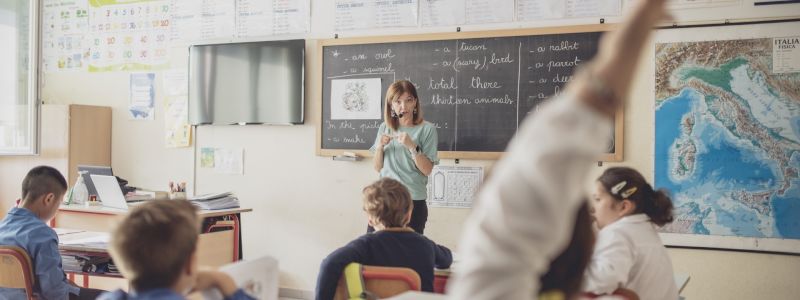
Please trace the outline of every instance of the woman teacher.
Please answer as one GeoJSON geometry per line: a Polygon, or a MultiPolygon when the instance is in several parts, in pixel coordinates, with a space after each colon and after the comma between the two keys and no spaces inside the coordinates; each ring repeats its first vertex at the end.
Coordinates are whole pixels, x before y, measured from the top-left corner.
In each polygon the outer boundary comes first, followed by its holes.
{"type": "MultiPolygon", "coordinates": [[[[409,226],[419,234],[423,234],[428,215],[428,211],[426,201],[428,176],[431,172],[434,165],[439,163],[437,152],[438,139],[436,127],[429,122],[424,121],[422,110],[415,86],[408,80],[399,80],[390,85],[386,93],[384,111],[384,122],[380,125],[375,142],[370,151],[374,153],[374,169],[380,173],[380,177],[388,177],[400,181],[409,191],[413,200],[413,207],[411,219],[409,226]]],[[[368,232],[373,232],[373,228],[369,225],[368,232]]]]}

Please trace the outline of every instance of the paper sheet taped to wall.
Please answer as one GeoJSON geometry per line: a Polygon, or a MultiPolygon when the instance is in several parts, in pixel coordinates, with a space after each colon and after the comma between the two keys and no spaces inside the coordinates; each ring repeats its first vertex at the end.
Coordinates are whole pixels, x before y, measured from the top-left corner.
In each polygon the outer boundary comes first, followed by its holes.
{"type": "Polygon", "coordinates": [[[428,191],[428,202],[431,207],[438,207],[470,208],[478,190],[483,180],[483,167],[438,166],[434,166],[429,178],[427,189],[428,191]]]}

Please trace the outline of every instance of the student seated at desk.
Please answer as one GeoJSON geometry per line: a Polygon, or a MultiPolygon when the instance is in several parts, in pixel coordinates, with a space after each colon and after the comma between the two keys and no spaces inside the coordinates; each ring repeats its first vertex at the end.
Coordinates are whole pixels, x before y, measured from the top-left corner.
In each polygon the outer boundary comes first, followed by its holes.
{"type": "Polygon", "coordinates": [[[673,205],[665,191],[653,189],[638,171],[625,167],[608,168],[597,180],[593,203],[593,213],[597,225],[600,229],[592,260],[586,273],[586,291],[596,294],[607,294],[619,288],[631,289],[643,299],[658,299],[671,300],[678,299],[678,289],[675,283],[671,260],[656,230],[656,226],[662,226],[673,221],[672,211],[673,205]]]}
{"type": "Polygon", "coordinates": [[[452,264],[452,254],[448,248],[438,245],[424,236],[416,232],[408,226],[413,208],[410,193],[400,182],[390,178],[383,178],[363,189],[363,208],[367,214],[369,224],[377,230],[373,233],[368,233],[352,241],[345,246],[336,250],[322,261],[316,288],[316,300],[333,299],[340,278],[346,265],[355,262],[366,265],[411,268],[420,275],[422,291],[433,292],[434,268],[446,269],[452,264]]]}
{"type": "MultiPolygon", "coordinates": [[[[0,245],[16,246],[25,250],[31,259],[35,278],[33,291],[38,299],[93,299],[103,291],[78,287],[68,280],[63,270],[61,256],[58,249],[58,237],[55,231],[46,224],[54,217],[61,203],[68,186],[66,180],[58,170],[48,166],[39,166],[29,170],[22,183],[22,197],[18,201],[18,206],[11,209],[0,223],[0,245]]],[[[24,290],[0,288],[0,299],[24,299],[26,295],[24,290]]]]}
{"type": "Polygon", "coordinates": [[[216,288],[224,295],[225,299],[240,300],[254,299],[237,288],[233,279],[224,273],[215,271],[199,271],[196,254],[200,222],[194,205],[184,200],[161,200],[148,202],[134,208],[123,220],[113,232],[110,244],[110,254],[125,278],[129,280],[131,292],[127,293],[121,290],[103,294],[99,299],[115,300],[120,299],[140,300],[149,299],[183,299],[186,292],[216,288]]]}

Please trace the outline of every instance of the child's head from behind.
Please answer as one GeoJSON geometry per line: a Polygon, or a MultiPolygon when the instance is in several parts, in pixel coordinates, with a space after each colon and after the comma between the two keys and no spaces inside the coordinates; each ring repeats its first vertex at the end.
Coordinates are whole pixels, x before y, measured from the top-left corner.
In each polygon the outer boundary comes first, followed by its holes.
{"type": "Polygon", "coordinates": [[[54,168],[47,166],[37,166],[29,171],[23,180],[21,192],[21,206],[34,210],[42,220],[50,220],[56,213],[64,195],[68,187],[66,180],[60,172],[54,168]]]}
{"type": "Polygon", "coordinates": [[[368,214],[371,225],[377,227],[403,227],[408,224],[413,206],[410,194],[405,186],[398,181],[390,178],[383,178],[363,188],[363,205],[364,211],[368,214]]]}
{"type": "Polygon", "coordinates": [[[659,226],[672,222],[673,218],[672,213],[673,205],[666,191],[653,189],[639,172],[633,169],[625,167],[613,167],[605,170],[602,175],[598,178],[593,201],[593,214],[599,227],[602,228],[625,216],[634,214],[643,213],[650,217],[651,222],[659,226]]]}
{"type": "Polygon", "coordinates": [[[196,274],[195,252],[197,244],[200,223],[196,213],[196,208],[190,202],[183,200],[157,200],[142,204],[133,209],[116,228],[112,234],[110,251],[115,262],[119,267],[122,273],[130,282],[133,289],[139,291],[144,291],[159,288],[169,288],[181,291],[190,286],[196,274]]]}

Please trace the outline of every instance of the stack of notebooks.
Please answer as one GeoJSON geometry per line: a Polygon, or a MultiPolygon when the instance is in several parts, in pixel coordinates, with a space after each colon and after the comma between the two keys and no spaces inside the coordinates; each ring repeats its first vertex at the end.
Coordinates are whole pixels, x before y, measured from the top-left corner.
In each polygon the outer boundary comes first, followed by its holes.
{"type": "Polygon", "coordinates": [[[65,272],[74,272],[81,273],[79,272],[92,273],[105,274],[109,273],[109,264],[110,260],[109,257],[90,256],[82,255],[74,255],[64,254],[62,257],[62,265],[65,272]]]}
{"type": "Polygon", "coordinates": [[[196,196],[189,199],[192,203],[198,207],[203,210],[214,210],[235,208],[239,208],[240,206],[238,198],[231,192],[223,192],[225,193],[208,194],[196,196]]]}

